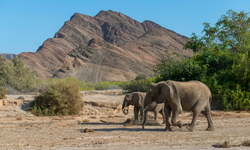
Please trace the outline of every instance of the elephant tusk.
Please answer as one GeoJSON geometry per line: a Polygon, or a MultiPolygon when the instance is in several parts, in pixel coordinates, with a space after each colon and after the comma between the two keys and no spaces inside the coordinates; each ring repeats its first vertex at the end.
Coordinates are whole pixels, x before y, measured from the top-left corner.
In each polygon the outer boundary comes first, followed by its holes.
{"type": "Polygon", "coordinates": [[[121,110],[123,111],[128,110],[126,107],[121,110]]]}
{"type": "Polygon", "coordinates": [[[143,109],[142,112],[146,112],[145,111],[148,107],[148,106],[147,104],[146,108],[143,109]]]}

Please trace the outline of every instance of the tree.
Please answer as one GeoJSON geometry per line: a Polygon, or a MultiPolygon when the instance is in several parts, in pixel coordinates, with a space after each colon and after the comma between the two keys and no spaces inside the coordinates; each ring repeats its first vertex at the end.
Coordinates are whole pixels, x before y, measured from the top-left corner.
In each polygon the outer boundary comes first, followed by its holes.
{"type": "Polygon", "coordinates": [[[215,25],[215,27],[211,27],[209,23],[204,23],[204,28],[202,32],[205,36],[199,37],[194,33],[192,35],[189,39],[187,43],[184,47],[186,49],[191,49],[195,52],[201,51],[209,49],[229,49],[239,52],[242,48],[242,47],[247,45],[248,44],[249,44],[248,40],[250,35],[250,17],[248,17],[249,13],[244,13],[246,12],[242,11],[238,13],[232,10],[230,10],[225,14],[227,15],[222,15],[221,17],[215,25]]]}
{"type": "Polygon", "coordinates": [[[193,33],[184,47],[186,49],[192,49],[195,54],[194,57],[186,59],[180,59],[179,61],[165,60],[156,67],[156,73],[158,80],[173,80],[182,81],[199,80],[207,84],[213,94],[213,101],[216,101],[220,103],[223,109],[228,110],[250,110],[250,35],[250,19],[249,14],[242,11],[238,13],[230,9],[226,14],[221,16],[221,17],[213,28],[209,23],[204,23],[203,36],[198,36],[193,33]]]}
{"type": "Polygon", "coordinates": [[[31,68],[26,67],[22,59],[18,58],[17,56],[13,58],[10,60],[7,59],[1,55],[0,56],[0,85],[4,85],[7,84],[14,88],[23,92],[27,92],[27,90],[31,90],[32,88],[36,87],[37,81],[35,74],[35,72],[30,69],[31,68]]]}

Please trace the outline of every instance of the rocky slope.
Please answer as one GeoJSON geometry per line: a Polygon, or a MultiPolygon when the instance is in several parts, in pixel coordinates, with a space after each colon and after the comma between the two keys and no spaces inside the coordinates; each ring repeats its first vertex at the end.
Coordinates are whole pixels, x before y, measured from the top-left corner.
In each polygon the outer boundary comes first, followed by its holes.
{"type": "Polygon", "coordinates": [[[16,54],[6,53],[0,53],[2,55],[8,59],[10,59],[16,56],[16,54]]]}
{"type": "Polygon", "coordinates": [[[123,14],[109,10],[110,11],[101,11],[94,17],[76,13],[71,17],[70,21],[66,21],[62,28],[55,34],[54,38],[47,39],[37,51],[36,53],[21,53],[18,56],[24,59],[27,65],[31,66],[37,73],[40,77],[45,78],[56,77],[63,78],[71,76],[88,81],[97,82],[105,80],[109,81],[120,80],[130,80],[135,78],[139,74],[145,74],[149,76],[153,74],[153,66],[157,64],[162,59],[173,52],[177,52],[185,56],[189,56],[193,54],[189,51],[186,51],[182,49],[187,40],[187,38],[150,21],[145,21],[141,23],[123,14]]]}

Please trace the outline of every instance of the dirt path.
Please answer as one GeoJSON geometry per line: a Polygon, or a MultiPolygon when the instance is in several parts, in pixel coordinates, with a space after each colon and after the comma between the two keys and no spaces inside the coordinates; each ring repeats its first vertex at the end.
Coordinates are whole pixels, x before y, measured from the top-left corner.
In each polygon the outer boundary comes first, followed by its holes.
{"type": "MultiPolygon", "coordinates": [[[[201,115],[198,119],[198,124],[195,132],[190,132],[184,127],[180,129],[177,127],[172,127],[174,132],[167,132],[163,131],[165,125],[155,126],[146,126],[144,131],[140,125],[125,126],[124,122],[129,118],[133,118],[133,112],[132,107],[128,116],[123,115],[121,109],[121,103],[123,99],[124,95],[110,95],[94,94],[84,96],[84,100],[87,101],[85,108],[81,115],[75,116],[37,117],[25,111],[28,103],[33,100],[33,96],[28,95],[24,96],[26,100],[24,106],[16,106],[12,105],[0,107],[0,150],[7,149],[21,149],[28,150],[39,149],[43,150],[48,149],[70,150],[91,149],[110,149],[114,150],[129,149],[136,150],[142,149],[146,150],[157,149],[157,150],[164,149],[217,149],[211,145],[227,141],[231,144],[238,145],[245,140],[250,140],[250,113],[246,112],[232,112],[212,111],[212,118],[217,130],[212,132],[205,131],[207,125],[206,118],[201,115]],[[93,132],[82,132],[86,128],[95,130],[93,132]]],[[[190,113],[184,113],[178,118],[187,124],[191,122],[192,117],[190,113]]],[[[250,147],[233,147],[229,149],[250,149],[250,147]]],[[[19,96],[8,96],[8,99],[15,99],[19,96]]],[[[157,121],[162,122],[162,118],[159,117],[157,121]]]]}

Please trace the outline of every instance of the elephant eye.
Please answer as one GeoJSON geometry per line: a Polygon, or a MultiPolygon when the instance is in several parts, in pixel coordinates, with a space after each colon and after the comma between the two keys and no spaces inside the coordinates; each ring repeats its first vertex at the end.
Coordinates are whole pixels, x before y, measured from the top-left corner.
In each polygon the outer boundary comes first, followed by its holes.
{"type": "Polygon", "coordinates": [[[156,95],[155,94],[151,94],[150,98],[151,96],[151,98],[155,98],[156,95]]]}

